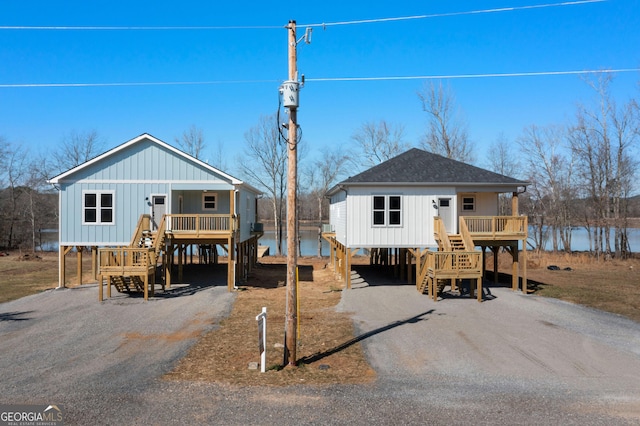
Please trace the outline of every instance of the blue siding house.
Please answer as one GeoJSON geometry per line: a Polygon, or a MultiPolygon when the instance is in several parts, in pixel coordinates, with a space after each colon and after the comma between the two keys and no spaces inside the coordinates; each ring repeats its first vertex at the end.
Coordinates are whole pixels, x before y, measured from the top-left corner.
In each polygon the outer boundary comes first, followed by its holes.
{"type": "MultiPolygon", "coordinates": [[[[237,272],[247,270],[246,265],[238,265],[236,259],[244,262],[247,250],[253,250],[259,237],[257,219],[257,201],[260,191],[227,173],[223,172],[148,134],[143,134],[51,179],[50,183],[59,191],[59,206],[60,287],[65,285],[65,255],[75,246],[81,259],[81,248],[91,248],[95,267],[102,269],[109,260],[98,255],[98,248],[117,247],[142,247],[144,237],[148,247],[153,240],[156,261],[162,257],[163,264],[173,264],[176,252],[181,267],[184,248],[193,244],[222,245],[229,254],[228,283],[231,288],[235,284],[237,272]]],[[[164,276],[170,280],[171,267],[164,276]]]]}

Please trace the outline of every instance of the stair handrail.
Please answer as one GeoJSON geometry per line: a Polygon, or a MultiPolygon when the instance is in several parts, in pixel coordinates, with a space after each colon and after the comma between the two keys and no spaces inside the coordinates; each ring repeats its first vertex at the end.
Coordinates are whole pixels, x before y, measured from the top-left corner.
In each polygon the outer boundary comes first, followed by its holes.
{"type": "Polygon", "coordinates": [[[434,235],[436,240],[439,241],[439,248],[443,251],[452,251],[451,245],[447,231],[443,221],[439,216],[434,216],[434,235]]]}
{"type": "Polygon", "coordinates": [[[460,216],[459,221],[460,234],[463,240],[466,251],[472,251],[476,248],[472,238],[467,225],[465,218],[462,216],[460,216]]]}
{"type": "Polygon", "coordinates": [[[156,230],[156,237],[154,243],[153,249],[157,255],[161,250],[165,235],[167,221],[166,220],[167,215],[165,213],[162,218],[156,230]]]}
{"type": "Polygon", "coordinates": [[[150,218],[150,214],[142,214],[139,219],[133,234],[129,247],[136,247],[138,243],[142,238],[143,232],[149,228],[150,218]]]}
{"type": "Polygon", "coordinates": [[[158,225],[158,229],[156,229],[156,238],[153,244],[153,251],[156,256],[155,260],[157,264],[157,257],[164,248],[164,239],[167,226],[167,215],[163,214],[158,225]]]}

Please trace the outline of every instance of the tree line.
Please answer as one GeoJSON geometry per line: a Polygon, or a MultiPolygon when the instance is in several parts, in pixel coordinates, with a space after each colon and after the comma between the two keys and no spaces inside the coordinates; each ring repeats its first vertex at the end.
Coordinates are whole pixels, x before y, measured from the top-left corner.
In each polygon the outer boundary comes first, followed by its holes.
{"type": "MultiPolygon", "coordinates": [[[[500,133],[484,152],[478,152],[451,87],[440,83],[428,82],[415,93],[424,113],[424,133],[418,140],[408,141],[402,124],[389,122],[383,119],[364,122],[348,136],[349,141],[336,148],[320,148],[315,156],[308,155],[312,141],[299,140],[299,219],[320,225],[328,220],[327,190],[343,179],[389,159],[414,146],[456,160],[477,165],[504,175],[530,182],[527,191],[520,195],[520,212],[528,216],[530,225],[529,248],[539,250],[549,243],[554,251],[572,251],[571,230],[583,226],[589,234],[590,252],[597,256],[612,256],[623,258],[630,254],[628,231],[633,225],[630,219],[640,217],[637,179],[640,141],[640,108],[637,98],[631,97],[619,104],[611,93],[612,78],[610,74],[598,74],[584,79],[593,92],[593,104],[576,106],[574,117],[562,124],[530,125],[517,138],[510,140],[500,133]],[[478,153],[486,156],[479,160],[478,153]]],[[[42,229],[57,228],[57,197],[54,190],[46,183],[47,179],[91,159],[102,152],[104,141],[96,132],[73,132],[65,137],[53,155],[31,155],[18,144],[0,139],[0,247],[34,249],[40,244],[42,229]]],[[[281,123],[279,113],[260,117],[256,124],[245,132],[242,154],[230,162],[225,156],[224,144],[219,143],[212,156],[201,129],[193,125],[174,141],[185,152],[224,171],[232,164],[232,173],[262,190],[265,194],[259,203],[259,218],[275,223],[277,255],[282,249],[287,167],[287,129],[281,123]]],[[[500,215],[510,215],[510,202],[501,198],[500,215]]]]}

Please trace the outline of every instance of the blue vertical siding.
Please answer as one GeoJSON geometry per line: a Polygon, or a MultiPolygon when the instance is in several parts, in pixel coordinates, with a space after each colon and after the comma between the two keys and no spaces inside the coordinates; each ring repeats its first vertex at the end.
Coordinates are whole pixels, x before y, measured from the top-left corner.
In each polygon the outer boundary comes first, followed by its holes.
{"type": "MultiPolygon", "coordinates": [[[[226,176],[215,173],[210,169],[188,159],[166,147],[148,139],[143,139],[122,149],[117,149],[111,154],[94,163],[80,168],[60,181],[60,245],[117,245],[128,244],[141,214],[150,214],[150,205],[148,199],[151,194],[167,194],[169,211],[177,214],[179,206],[179,196],[183,196],[183,213],[206,213],[229,214],[231,190],[233,186],[226,176]],[[83,225],[83,191],[114,191],[114,224],[83,225]],[[202,210],[202,195],[204,188],[217,195],[217,210],[213,212],[202,210]]],[[[241,229],[242,239],[248,238],[249,230],[241,229]]],[[[246,207],[238,206],[238,213],[244,214],[246,207]]],[[[254,201],[256,194],[246,190],[254,201]]],[[[239,196],[240,203],[246,197],[239,196]]]]}

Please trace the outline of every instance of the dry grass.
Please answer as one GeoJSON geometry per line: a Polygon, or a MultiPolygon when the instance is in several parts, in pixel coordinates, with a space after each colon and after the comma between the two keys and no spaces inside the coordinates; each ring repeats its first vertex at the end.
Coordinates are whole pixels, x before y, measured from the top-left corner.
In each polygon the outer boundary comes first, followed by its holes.
{"type": "MultiPolygon", "coordinates": [[[[537,255],[529,255],[528,266],[528,275],[529,287],[534,287],[537,295],[557,298],[625,316],[634,320],[640,322],[640,259],[616,260],[597,260],[585,254],[559,254],[546,253],[537,255]],[[561,270],[549,270],[548,266],[558,266],[561,270]]],[[[505,264],[507,260],[501,259],[501,271],[509,271],[505,264]]]]}
{"type": "MultiPolygon", "coordinates": [[[[5,302],[57,287],[58,283],[58,253],[39,252],[35,255],[17,252],[12,252],[7,256],[0,256],[0,303],[5,302]]],[[[77,285],[76,271],[77,261],[75,254],[67,256],[67,286],[73,286],[77,285]]],[[[85,283],[96,280],[90,280],[91,256],[86,254],[83,257],[83,277],[85,283]]]]}
{"type": "Polygon", "coordinates": [[[284,335],[286,291],[284,284],[286,276],[285,260],[269,257],[254,269],[249,280],[238,294],[231,315],[221,323],[220,327],[204,336],[165,378],[170,379],[215,382],[238,385],[271,385],[357,383],[371,382],[376,375],[365,360],[361,346],[354,338],[354,329],[348,314],[336,313],[335,306],[340,300],[340,286],[331,270],[324,267],[326,260],[310,259],[299,259],[299,294],[300,322],[297,352],[298,366],[282,368],[284,335]],[[257,323],[255,319],[264,305],[268,311],[266,348],[267,352],[266,373],[248,369],[249,363],[259,361],[257,323]]]}

